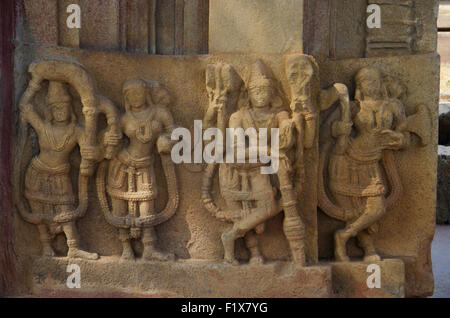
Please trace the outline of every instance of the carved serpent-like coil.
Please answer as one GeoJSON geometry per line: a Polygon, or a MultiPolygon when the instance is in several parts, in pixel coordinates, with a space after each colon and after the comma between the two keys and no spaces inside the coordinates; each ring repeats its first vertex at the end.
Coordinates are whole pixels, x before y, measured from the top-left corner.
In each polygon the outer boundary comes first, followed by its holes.
{"type": "Polygon", "coordinates": [[[122,216],[124,217],[114,216],[110,210],[108,200],[106,194],[106,187],[105,182],[106,172],[109,163],[108,161],[104,161],[100,164],[97,172],[96,181],[98,195],[101,207],[104,213],[107,222],[115,227],[122,228],[131,228],[156,226],[169,220],[175,213],[178,208],[179,202],[179,196],[175,170],[175,166],[171,160],[170,154],[161,154],[161,160],[166,180],[169,198],[164,210],[151,216],[142,217],[122,216]]]}
{"type": "MultiPolygon", "coordinates": [[[[328,195],[326,191],[324,177],[325,179],[325,167],[327,166],[330,149],[333,143],[329,142],[322,148],[319,164],[318,196],[318,205],[328,216],[343,221],[349,221],[355,217],[355,211],[344,209],[334,204],[328,195]]],[[[398,203],[402,193],[403,189],[400,177],[394,161],[393,152],[392,150],[384,150],[382,154],[382,164],[384,167],[389,183],[391,187],[391,191],[389,195],[386,199],[386,210],[390,210],[395,207],[398,203]]]]}
{"type": "MultiPolygon", "coordinates": [[[[97,112],[95,89],[95,85],[91,76],[83,66],[77,63],[61,61],[44,61],[37,63],[31,63],[29,70],[33,77],[30,86],[34,86],[41,79],[63,81],[67,82],[75,88],[80,95],[82,102],[82,109],[86,119],[86,136],[89,144],[93,144],[95,139],[96,129],[95,118],[89,114],[97,112]]],[[[16,150],[16,157],[20,162],[14,166],[13,176],[14,200],[19,213],[25,221],[33,224],[52,223],[61,223],[70,222],[82,217],[86,214],[88,203],[88,181],[94,165],[82,158],[82,163],[80,167],[80,172],[78,180],[79,184],[79,204],[77,208],[73,210],[62,212],[55,216],[46,215],[41,213],[32,213],[28,212],[27,205],[22,195],[22,175],[20,169],[24,161],[30,158],[24,158],[24,147],[29,137],[27,124],[19,122],[18,143],[16,150]]],[[[31,94],[28,90],[25,94],[31,94]]]]}

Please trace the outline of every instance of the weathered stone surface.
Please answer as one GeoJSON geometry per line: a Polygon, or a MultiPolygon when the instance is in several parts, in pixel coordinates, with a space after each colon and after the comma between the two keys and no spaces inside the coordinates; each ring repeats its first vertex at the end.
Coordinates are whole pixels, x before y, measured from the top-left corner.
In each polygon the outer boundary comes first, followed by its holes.
{"type": "Polygon", "coordinates": [[[250,0],[245,2],[237,0],[222,1],[220,0],[210,0],[209,52],[214,54],[221,53],[283,53],[302,52],[303,12],[303,0],[288,0],[280,2],[268,0],[250,0]],[[230,42],[230,35],[233,35],[233,40],[230,42]]]}
{"type": "MultiPolygon", "coordinates": [[[[395,162],[402,180],[403,194],[398,204],[391,210],[386,213],[379,223],[379,231],[375,239],[375,246],[381,255],[390,256],[402,255],[415,257],[417,261],[416,294],[429,295],[433,290],[433,285],[430,254],[431,244],[434,235],[435,219],[436,192],[437,146],[438,120],[438,92],[439,70],[438,56],[434,54],[358,60],[350,60],[334,61],[320,64],[321,70],[322,88],[331,84],[330,78],[334,82],[342,82],[353,88],[354,83],[347,81],[363,66],[375,66],[382,70],[395,76],[407,84],[407,96],[404,102],[407,115],[414,113],[417,105],[423,104],[428,108],[432,117],[431,134],[431,143],[425,147],[416,147],[401,151],[396,154],[395,162]]],[[[320,225],[319,230],[319,244],[320,248],[319,257],[330,257],[332,248],[332,229],[339,229],[343,223],[329,219],[319,212],[318,221],[320,225]]],[[[349,245],[350,256],[361,255],[361,251],[354,242],[349,245]]],[[[413,140],[411,144],[415,144],[418,140],[413,140]]]]}
{"type": "MultiPolygon", "coordinates": [[[[80,266],[82,287],[79,296],[94,296],[109,297],[119,293],[127,293],[135,296],[156,297],[267,297],[281,298],[300,297],[331,297],[331,271],[329,266],[314,266],[302,268],[297,268],[290,263],[276,263],[258,266],[234,266],[217,263],[189,261],[176,263],[146,262],[117,262],[116,258],[105,257],[95,262],[80,260],[75,261],[64,258],[38,258],[33,261],[32,286],[34,295],[48,295],[51,289],[53,296],[64,296],[69,291],[66,285],[67,275],[66,269],[68,264],[75,263],[80,266]]],[[[75,290],[70,296],[78,296],[75,290]]]]}
{"type": "Polygon", "coordinates": [[[331,266],[333,286],[333,292],[335,297],[358,298],[401,298],[405,297],[405,266],[402,260],[390,259],[386,259],[382,261],[370,263],[354,262],[346,263],[333,263],[331,266]],[[374,269],[367,270],[370,264],[374,264],[379,266],[380,280],[380,288],[369,288],[368,283],[370,275],[375,273],[374,269]]]}
{"type": "Polygon", "coordinates": [[[438,168],[437,175],[438,173],[437,195],[436,218],[437,224],[450,224],[450,163],[448,160],[448,156],[440,155],[438,158],[438,168]]]}
{"type": "MultiPolygon", "coordinates": [[[[53,4],[25,1],[28,19],[24,29],[18,26],[14,92],[17,104],[1,108],[17,112],[17,123],[10,112],[3,124],[12,122],[1,141],[2,146],[14,144],[15,155],[1,162],[14,162],[13,187],[4,192],[15,222],[5,230],[5,240],[13,244],[19,272],[29,291],[40,296],[93,296],[290,297],[423,297],[433,293],[430,247],[435,227],[439,59],[435,53],[436,1],[408,1],[390,8],[387,30],[364,32],[365,1],[210,1],[209,44],[206,40],[207,0],[128,1],[92,2],[81,0],[70,2],[81,4],[84,30],[68,30],[65,25],[67,0],[54,0],[53,4]],[[170,134],[176,126],[184,127],[194,136],[194,121],[202,121],[205,127],[280,128],[282,166],[276,176],[263,176],[252,165],[234,166],[224,163],[217,174],[205,164],[173,164],[170,159],[170,134]],[[68,263],[81,265],[83,290],[68,293],[66,285],[68,263]],[[381,265],[382,289],[367,289],[367,264],[381,265]],[[50,25],[38,26],[40,9],[49,14],[50,25]],[[163,54],[206,53],[208,45],[210,55],[182,56],[157,56],[163,54]],[[390,48],[390,35],[401,36],[393,41],[403,49],[390,48]],[[402,27],[389,20],[399,13],[402,27]],[[330,165],[332,156],[349,159],[330,165]],[[369,51],[378,57],[361,59],[369,51]],[[11,135],[13,121],[19,128],[11,135]],[[382,47],[374,52],[368,44],[382,47]],[[313,56],[299,54],[304,49],[313,56]],[[100,23],[106,26],[94,33],[100,23]]],[[[0,174],[2,184],[10,184],[9,173],[0,174]]]]}

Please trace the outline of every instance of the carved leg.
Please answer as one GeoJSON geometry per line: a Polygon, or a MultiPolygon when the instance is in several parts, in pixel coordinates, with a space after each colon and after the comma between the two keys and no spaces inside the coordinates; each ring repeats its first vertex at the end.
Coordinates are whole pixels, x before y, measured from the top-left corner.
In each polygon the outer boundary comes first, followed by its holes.
{"type": "Polygon", "coordinates": [[[174,254],[162,252],[156,248],[157,237],[155,231],[153,227],[143,228],[143,232],[142,241],[144,246],[143,259],[147,260],[166,261],[170,261],[175,259],[174,254]]]}
{"type": "MultiPolygon", "coordinates": [[[[135,258],[134,252],[131,245],[131,240],[130,229],[124,229],[120,228],[122,229],[118,229],[118,237],[122,245],[122,252],[121,259],[127,261],[134,260],[135,258]]],[[[113,215],[118,216],[123,216],[127,215],[127,201],[114,198],[111,198],[112,210],[113,215]]]]}
{"type": "Polygon", "coordinates": [[[229,264],[238,265],[239,263],[235,258],[235,251],[234,253],[235,245],[235,240],[237,239],[235,231],[234,226],[229,230],[225,231],[221,236],[222,244],[223,242],[224,252],[224,261],[229,264]]]}
{"type": "MultiPolygon", "coordinates": [[[[156,247],[157,240],[157,236],[154,227],[146,227],[148,228],[143,228],[142,233],[142,240],[144,247],[143,255],[143,259],[147,260],[166,261],[174,260],[175,258],[174,254],[170,253],[160,252],[156,247]]],[[[151,216],[154,212],[154,201],[147,201],[145,202],[140,202],[139,208],[141,216],[151,216]]]]}
{"type": "Polygon", "coordinates": [[[69,249],[67,256],[70,258],[81,258],[85,259],[94,260],[98,259],[99,257],[97,253],[91,253],[84,251],[79,248],[79,239],[77,230],[74,222],[71,222],[63,224],[63,230],[66,236],[69,249]]]}
{"type": "Polygon", "coordinates": [[[250,252],[250,257],[249,264],[255,265],[259,265],[264,263],[264,259],[259,250],[257,234],[253,231],[248,231],[244,237],[246,245],[250,252]]]}
{"type": "Polygon", "coordinates": [[[382,259],[381,258],[377,253],[375,248],[373,242],[371,235],[366,231],[368,230],[364,230],[358,234],[357,237],[359,245],[364,251],[364,262],[374,262],[379,261],[382,259]]]}
{"type": "MultiPolygon", "coordinates": [[[[40,225],[37,225],[39,231],[40,239],[42,246],[42,256],[46,256],[51,257],[55,256],[55,253],[51,245],[52,236],[49,232],[49,229],[47,225],[43,224],[38,224],[40,225]]],[[[30,207],[33,212],[40,213],[44,213],[49,210],[52,211],[53,209],[54,208],[50,205],[45,205],[41,203],[31,200],[29,200],[30,207]]]]}
{"type": "Polygon", "coordinates": [[[122,252],[121,259],[131,261],[135,259],[135,257],[134,252],[131,245],[131,240],[129,232],[129,229],[119,229],[119,239],[122,244],[122,252]]]}
{"type": "Polygon", "coordinates": [[[40,236],[40,240],[42,244],[42,255],[45,256],[51,257],[55,256],[55,253],[51,245],[51,237],[49,233],[48,234],[48,229],[46,225],[44,224],[41,224],[37,225],[39,232],[40,236]]]}
{"type": "Polygon", "coordinates": [[[229,263],[234,264],[238,264],[234,257],[234,250],[235,240],[239,238],[243,237],[250,231],[254,229],[259,225],[264,223],[267,220],[278,214],[276,207],[273,201],[270,200],[266,201],[261,201],[257,202],[256,209],[250,214],[246,217],[234,223],[233,227],[222,234],[222,240],[224,247],[224,260],[229,263]]]}
{"type": "MultiPolygon", "coordinates": [[[[377,197],[368,197],[366,200],[365,210],[363,214],[358,218],[354,221],[349,223],[344,229],[340,230],[335,233],[335,257],[337,261],[349,261],[346,251],[346,244],[348,240],[352,237],[356,236],[362,231],[366,229],[372,225],[380,219],[385,213],[385,199],[382,195],[377,197]]],[[[367,243],[367,240],[364,242],[367,243]]]]}

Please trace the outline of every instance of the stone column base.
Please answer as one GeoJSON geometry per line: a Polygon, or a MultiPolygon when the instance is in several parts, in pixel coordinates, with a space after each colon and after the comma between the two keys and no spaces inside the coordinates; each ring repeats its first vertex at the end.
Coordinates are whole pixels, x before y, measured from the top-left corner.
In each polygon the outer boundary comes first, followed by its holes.
{"type": "Polygon", "coordinates": [[[380,266],[381,274],[381,288],[368,289],[366,282],[371,273],[367,272],[368,263],[357,262],[347,263],[326,263],[297,269],[294,264],[289,262],[275,262],[263,265],[248,265],[234,266],[226,264],[192,260],[173,263],[165,262],[118,261],[117,257],[104,257],[96,261],[62,258],[36,258],[32,260],[31,287],[33,296],[43,297],[209,297],[256,298],[260,297],[307,298],[348,297],[404,297],[405,274],[403,260],[386,260],[374,263],[380,266]],[[77,264],[80,268],[80,289],[66,287],[67,280],[71,273],[66,272],[68,264],[77,264]]]}

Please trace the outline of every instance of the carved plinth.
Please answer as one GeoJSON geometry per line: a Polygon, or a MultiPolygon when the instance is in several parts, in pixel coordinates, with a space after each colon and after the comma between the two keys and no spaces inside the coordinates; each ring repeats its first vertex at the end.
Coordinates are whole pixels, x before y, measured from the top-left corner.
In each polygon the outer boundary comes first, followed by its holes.
{"type": "Polygon", "coordinates": [[[365,298],[400,298],[405,297],[405,265],[403,261],[399,259],[388,259],[370,263],[362,262],[354,262],[334,263],[331,265],[333,292],[334,297],[365,298]],[[367,282],[368,278],[373,283],[372,279],[376,273],[372,268],[368,273],[368,266],[372,264],[379,266],[380,280],[379,288],[369,288],[367,282]]]}
{"type": "Polygon", "coordinates": [[[70,260],[66,258],[34,258],[32,269],[32,286],[33,294],[37,296],[84,297],[110,297],[124,293],[130,296],[155,297],[325,297],[331,297],[331,268],[327,266],[315,266],[298,268],[291,263],[277,262],[259,266],[236,266],[218,263],[196,261],[170,262],[136,262],[126,261],[118,262],[116,257],[103,257],[96,262],[83,260],[70,260]],[[66,285],[66,281],[70,274],[65,271],[68,264],[79,264],[81,275],[81,289],[69,289],[66,285]]]}

